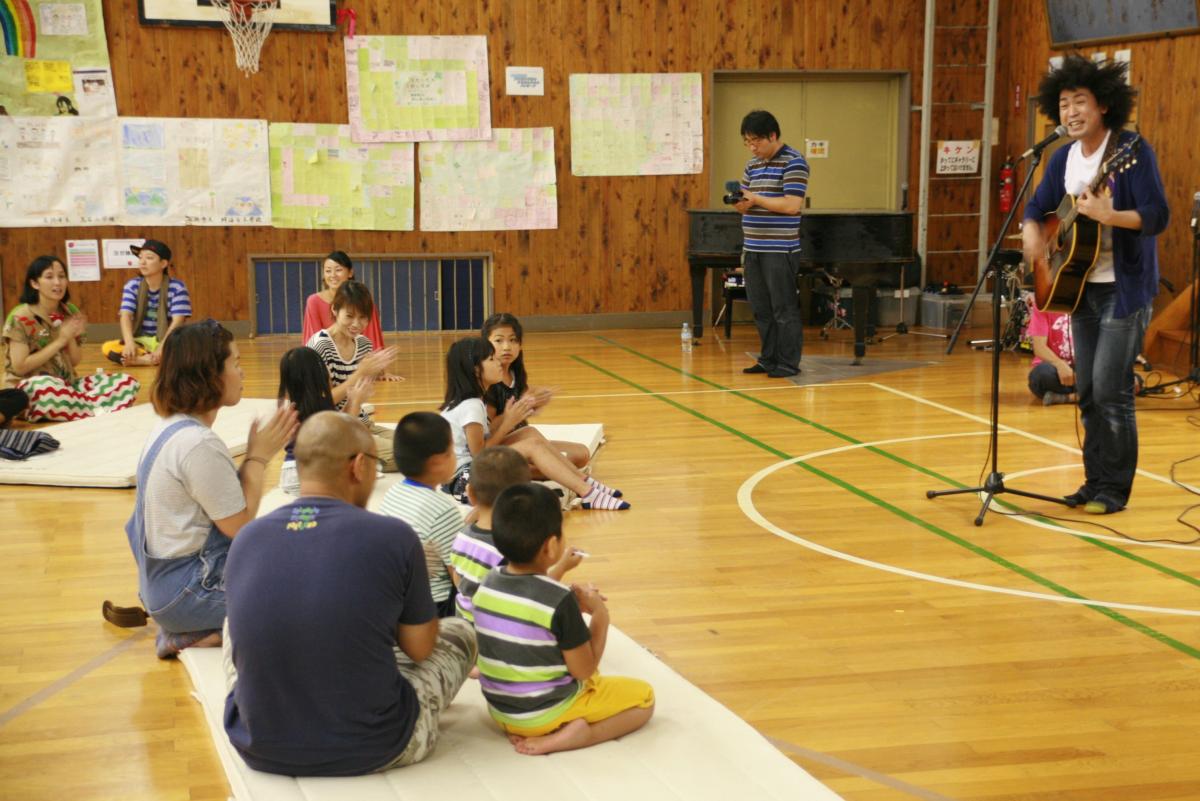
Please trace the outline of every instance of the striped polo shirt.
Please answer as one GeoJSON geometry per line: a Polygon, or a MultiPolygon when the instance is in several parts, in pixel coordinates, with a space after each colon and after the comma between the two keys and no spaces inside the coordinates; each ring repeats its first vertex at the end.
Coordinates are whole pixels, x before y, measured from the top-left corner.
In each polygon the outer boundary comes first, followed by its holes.
{"type": "Polygon", "coordinates": [[[590,631],[585,623],[577,601],[570,588],[544,575],[511,575],[506,567],[498,567],[488,573],[474,595],[474,617],[479,653],[480,684],[493,718],[500,723],[516,727],[533,728],[553,722],[571,706],[581,689],[581,682],[572,677],[561,652],[579,647],[590,641],[590,631]]]}
{"type": "Polygon", "coordinates": [[[491,569],[501,564],[505,559],[495,546],[491,531],[480,528],[475,523],[459,532],[452,545],[450,563],[459,576],[458,593],[455,598],[458,616],[473,622],[473,597],[478,588],[491,569]]]}
{"type": "MultiPolygon", "coordinates": [[[[742,188],[765,197],[805,196],[809,177],[809,166],[799,152],[785,144],[768,160],[753,159],[747,164],[741,182],[742,188]]],[[[787,215],[756,207],[742,216],[744,250],[756,252],[793,252],[799,250],[800,215],[787,215]]]]}
{"type": "MultiPolygon", "coordinates": [[[[167,281],[166,309],[168,317],[191,317],[192,309],[189,293],[183,281],[166,275],[167,281]]],[[[158,336],[160,330],[165,330],[169,326],[170,320],[166,320],[164,326],[160,329],[158,319],[160,289],[155,291],[148,290],[146,312],[139,331],[133,333],[137,336],[158,336]]],[[[141,284],[145,280],[141,275],[128,281],[124,286],[119,311],[137,315],[137,297],[141,284]]]]}
{"type": "Polygon", "coordinates": [[[437,603],[445,601],[450,595],[453,585],[445,566],[450,564],[451,548],[463,522],[462,506],[448,494],[408,479],[389,487],[380,505],[380,513],[402,520],[411,526],[422,543],[432,545],[442,562],[442,569],[428,576],[433,600],[437,603]]]}
{"type": "MultiPolygon", "coordinates": [[[[367,337],[361,334],[356,338],[354,354],[349,361],[343,359],[331,335],[325,329],[321,329],[305,344],[319,355],[329,374],[332,386],[336,387],[346,382],[353,374],[362,359],[373,350],[373,345],[367,337]]],[[[370,419],[366,412],[360,411],[360,419],[369,424],[370,419]]],[[[344,400],[335,407],[341,412],[348,400],[344,400]]]]}

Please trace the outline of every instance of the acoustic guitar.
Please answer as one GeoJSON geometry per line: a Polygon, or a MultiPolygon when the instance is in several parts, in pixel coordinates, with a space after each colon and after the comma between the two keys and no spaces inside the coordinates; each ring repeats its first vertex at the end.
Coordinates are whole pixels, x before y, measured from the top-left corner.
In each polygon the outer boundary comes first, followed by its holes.
{"type": "MultiPolygon", "coordinates": [[[[1068,193],[1055,211],[1047,215],[1044,224],[1048,245],[1046,258],[1034,260],[1035,304],[1040,311],[1059,311],[1073,313],[1081,298],[1088,276],[1098,260],[1101,251],[1102,225],[1078,212],[1077,197],[1068,193]]],[[[1136,164],[1136,157],[1141,145],[1141,137],[1135,134],[1133,138],[1122,145],[1104,162],[1088,189],[1095,195],[1111,176],[1124,171],[1136,164]]]]}

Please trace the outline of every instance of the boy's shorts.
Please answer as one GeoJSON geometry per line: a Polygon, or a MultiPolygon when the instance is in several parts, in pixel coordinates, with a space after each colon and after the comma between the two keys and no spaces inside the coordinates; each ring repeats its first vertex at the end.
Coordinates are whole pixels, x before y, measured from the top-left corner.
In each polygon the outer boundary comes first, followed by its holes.
{"type": "Polygon", "coordinates": [[[500,724],[507,733],[528,737],[534,737],[548,734],[577,719],[583,719],[590,723],[600,722],[628,709],[651,707],[654,702],[653,689],[646,681],[625,677],[604,677],[596,674],[586,681],[582,690],[570,707],[561,716],[550,722],[539,726],[527,728],[500,724]]]}
{"type": "MultiPolygon", "coordinates": [[[[102,355],[108,359],[118,364],[122,363],[122,356],[124,345],[123,339],[105,341],[102,345],[102,355]]],[[[155,336],[140,336],[133,339],[138,349],[136,356],[141,357],[154,352],[159,348],[159,342],[155,336]]]]}

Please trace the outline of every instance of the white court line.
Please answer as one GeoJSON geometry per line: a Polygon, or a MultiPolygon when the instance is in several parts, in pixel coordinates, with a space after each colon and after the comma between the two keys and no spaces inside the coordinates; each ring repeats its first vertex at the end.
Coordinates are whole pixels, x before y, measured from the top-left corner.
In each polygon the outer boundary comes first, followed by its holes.
{"type": "Polygon", "coordinates": [[[854,444],[815,452],[781,461],[763,468],[745,481],[738,490],[738,503],[744,514],[752,521],[770,533],[816,552],[857,565],[923,581],[966,589],[1060,603],[1172,615],[1200,617],[1200,610],[1160,607],[1081,598],[1001,587],[939,576],[870,560],[830,548],[794,534],[775,525],[758,511],[752,499],[754,488],[766,477],[791,465],[826,455],[863,447],[874,447],[898,443],[967,436],[983,436],[991,432],[983,431],[918,436],[854,444]]]}
{"type": "MultiPolygon", "coordinates": [[[[747,393],[800,390],[812,388],[854,386],[877,386],[870,382],[832,383],[818,383],[802,385],[797,385],[788,383],[788,385],[781,385],[758,387],[694,390],[683,390],[656,392],[605,393],[581,395],[554,395],[555,400],[618,398],[652,398],[656,397],[712,394],[747,393]]],[[[428,405],[441,406],[442,399],[430,400],[385,402],[374,403],[374,407],[393,406],[428,405]]]]}
{"type": "MultiPolygon", "coordinates": [[[[871,381],[871,385],[888,392],[905,398],[958,416],[990,426],[990,420],[913,394],[871,381]]],[[[1077,455],[1083,454],[1079,449],[1036,434],[1006,425],[1000,424],[999,429],[1007,432],[1014,433],[1043,444],[1077,455]]],[[[1177,485],[1169,477],[1138,468],[1136,474],[1173,486],[1177,485]]],[[[1179,485],[1200,494],[1200,489],[1179,481],[1179,485]]]]}

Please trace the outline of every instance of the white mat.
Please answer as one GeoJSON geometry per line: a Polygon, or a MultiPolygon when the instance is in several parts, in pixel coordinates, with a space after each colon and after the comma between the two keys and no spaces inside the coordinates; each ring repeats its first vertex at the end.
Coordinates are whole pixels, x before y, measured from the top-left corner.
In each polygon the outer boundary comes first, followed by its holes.
{"type": "MultiPolygon", "coordinates": [[[[603,424],[549,425],[539,424],[535,426],[547,439],[554,441],[575,442],[585,445],[593,456],[604,441],[603,424]]],[[[378,512],[383,499],[389,488],[403,477],[396,473],[388,473],[379,477],[367,505],[368,510],[378,512]]],[[[284,505],[294,498],[277,486],[263,495],[258,512],[260,517],[284,505]]],[[[394,428],[395,424],[382,423],[384,427],[394,428]]]]}
{"type": "MultiPolygon", "coordinates": [[[[22,461],[0,460],[0,483],[86,487],[123,488],[135,486],[138,458],[147,438],[161,420],[149,403],[142,403],[118,412],[42,428],[62,444],[58,450],[22,461]]],[[[213,429],[220,436],[235,457],[244,453],[251,421],[268,415],[277,407],[274,399],[243,398],[237,406],[224,408],[218,413],[213,429]]]]}
{"type": "Polygon", "coordinates": [[[398,801],[438,799],[470,799],[476,801],[558,801],[583,798],[592,801],[693,801],[743,799],[790,801],[829,801],[840,798],[788,759],[745,722],[677,674],[615,628],[611,628],[602,666],[607,674],[635,676],[651,682],[656,694],[656,713],[645,728],[618,741],[542,758],[518,755],[488,715],[478,682],[469,680],[442,718],[440,741],[433,755],[425,762],[380,774],[351,778],[291,778],[262,773],[249,769],[231,746],[222,727],[226,689],[219,649],[188,649],[180,657],[189,672],[235,798],[239,801],[398,801]]]}

